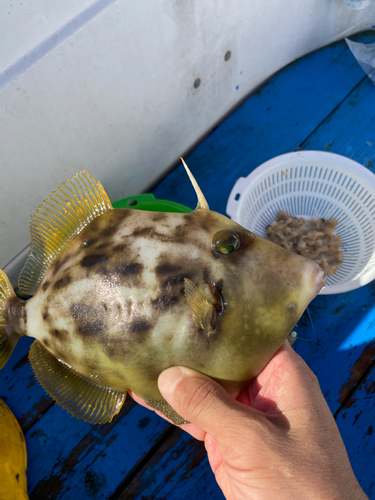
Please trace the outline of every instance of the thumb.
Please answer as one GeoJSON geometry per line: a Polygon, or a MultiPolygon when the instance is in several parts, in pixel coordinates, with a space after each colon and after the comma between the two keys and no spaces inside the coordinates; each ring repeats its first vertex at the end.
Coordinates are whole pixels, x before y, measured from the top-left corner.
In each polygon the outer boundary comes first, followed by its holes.
{"type": "Polygon", "coordinates": [[[160,374],[158,381],[159,389],[164,398],[174,409],[182,417],[211,435],[219,442],[224,437],[229,440],[233,439],[232,432],[237,433],[242,425],[249,426],[252,414],[256,420],[258,412],[234,400],[225,390],[222,386],[210,378],[200,373],[185,367],[173,367],[165,370],[160,374]]]}

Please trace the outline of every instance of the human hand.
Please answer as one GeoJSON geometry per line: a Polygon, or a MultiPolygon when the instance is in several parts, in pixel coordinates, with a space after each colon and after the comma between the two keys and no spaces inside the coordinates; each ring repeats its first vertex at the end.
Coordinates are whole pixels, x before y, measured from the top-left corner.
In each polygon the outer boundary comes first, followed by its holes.
{"type": "Polygon", "coordinates": [[[163,396],[174,409],[191,423],[181,426],[193,436],[204,441],[211,467],[227,500],[245,499],[250,500],[275,499],[363,500],[367,498],[356,479],[350,465],[345,448],[335,422],[322,394],[316,377],[301,358],[294,351],[286,341],[283,346],[264,369],[235,400],[218,384],[206,376],[187,368],[169,368],[159,375],[159,388],[163,396]]]}

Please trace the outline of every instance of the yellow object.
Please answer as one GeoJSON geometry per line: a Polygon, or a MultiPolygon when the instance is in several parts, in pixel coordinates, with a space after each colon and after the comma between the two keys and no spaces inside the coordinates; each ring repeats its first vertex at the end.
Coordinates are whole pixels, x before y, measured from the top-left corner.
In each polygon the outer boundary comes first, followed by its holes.
{"type": "Polygon", "coordinates": [[[26,475],[27,463],[27,457],[25,440],[21,429],[15,417],[4,401],[0,400],[0,500],[28,500],[26,475]]]}

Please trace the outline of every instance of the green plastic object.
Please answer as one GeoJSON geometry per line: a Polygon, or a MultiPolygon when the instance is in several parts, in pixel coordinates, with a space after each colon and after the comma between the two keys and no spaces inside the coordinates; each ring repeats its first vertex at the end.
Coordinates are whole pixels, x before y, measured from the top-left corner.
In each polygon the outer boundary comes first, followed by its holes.
{"type": "Polygon", "coordinates": [[[112,203],[113,208],[127,208],[143,210],[147,211],[168,212],[184,213],[188,213],[194,211],[188,207],[178,203],[166,200],[156,199],[153,194],[147,193],[121,199],[112,203]]]}

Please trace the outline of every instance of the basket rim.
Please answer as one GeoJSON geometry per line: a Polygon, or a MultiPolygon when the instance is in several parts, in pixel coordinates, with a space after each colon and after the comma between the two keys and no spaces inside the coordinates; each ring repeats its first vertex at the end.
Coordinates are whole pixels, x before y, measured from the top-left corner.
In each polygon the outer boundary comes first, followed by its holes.
{"type": "Polygon", "coordinates": [[[238,200],[234,200],[237,206],[239,205],[246,191],[256,179],[267,171],[278,168],[285,163],[290,163],[290,161],[302,160],[306,159],[319,161],[320,160],[331,162],[347,168],[352,171],[354,171],[370,183],[375,187],[375,175],[370,170],[354,160],[338,154],[334,153],[310,150],[299,151],[283,154],[266,161],[252,171],[248,176],[239,178],[233,187],[228,200],[227,209],[227,213],[232,217],[233,213],[232,206],[229,207],[231,199],[235,197],[237,193],[242,196],[238,200]],[[229,213],[228,208],[229,208],[232,213],[229,213]]]}

